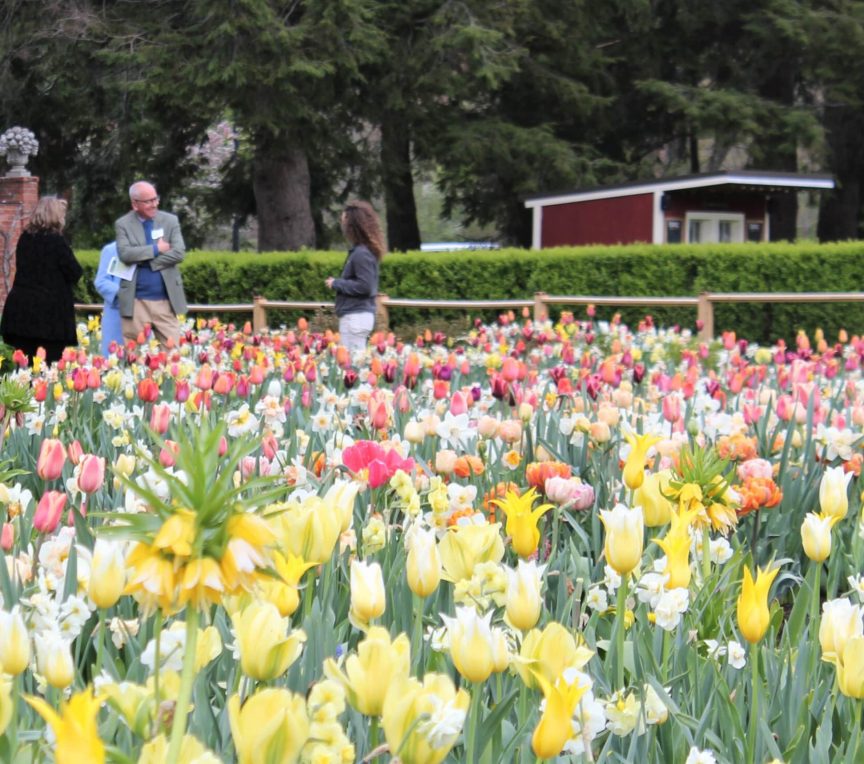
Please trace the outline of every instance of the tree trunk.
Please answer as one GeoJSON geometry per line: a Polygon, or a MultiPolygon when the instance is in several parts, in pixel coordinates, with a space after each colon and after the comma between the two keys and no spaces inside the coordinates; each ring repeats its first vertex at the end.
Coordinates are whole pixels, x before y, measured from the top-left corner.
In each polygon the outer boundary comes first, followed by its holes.
{"type": "Polygon", "coordinates": [[[315,230],[310,201],[310,176],[307,158],[304,150],[293,148],[280,151],[268,151],[266,147],[258,146],[253,169],[253,184],[259,229],[258,251],[273,251],[298,250],[304,247],[314,248],[316,244],[315,230]]]}
{"type": "Polygon", "coordinates": [[[388,249],[398,251],[416,250],[420,248],[420,238],[413,184],[410,145],[410,131],[404,120],[396,114],[386,114],[382,120],[381,129],[381,157],[386,213],[388,249]]]}
{"type": "Polygon", "coordinates": [[[856,239],[860,237],[861,189],[861,180],[864,176],[864,153],[860,139],[862,131],[862,114],[847,104],[833,104],[825,107],[824,125],[826,130],[830,168],[835,176],[838,188],[822,196],[818,227],[819,241],[830,241],[856,239]]]}

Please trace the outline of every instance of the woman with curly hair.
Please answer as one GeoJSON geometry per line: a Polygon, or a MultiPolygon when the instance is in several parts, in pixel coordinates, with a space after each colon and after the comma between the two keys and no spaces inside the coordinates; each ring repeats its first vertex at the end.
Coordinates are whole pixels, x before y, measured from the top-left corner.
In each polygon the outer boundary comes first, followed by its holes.
{"type": "Polygon", "coordinates": [[[12,287],[8,295],[0,322],[0,333],[7,344],[21,350],[32,360],[41,347],[45,352],[45,360],[49,363],[59,360],[65,347],[77,345],[73,288],[82,275],[82,269],[62,234],[65,223],[67,204],[65,200],[54,197],[43,197],[38,202],[26,228],[18,241],[16,251],[16,271],[12,287]]]}
{"type": "Polygon", "coordinates": [[[336,293],[335,308],[339,321],[340,341],[351,352],[363,350],[374,325],[379,276],[379,264],[386,251],[379,218],[370,204],[364,201],[351,201],[346,206],[341,216],[341,226],[343,234],[350,245],[349,253],[339,278],[328,277],[324,283],[336,293]]]}

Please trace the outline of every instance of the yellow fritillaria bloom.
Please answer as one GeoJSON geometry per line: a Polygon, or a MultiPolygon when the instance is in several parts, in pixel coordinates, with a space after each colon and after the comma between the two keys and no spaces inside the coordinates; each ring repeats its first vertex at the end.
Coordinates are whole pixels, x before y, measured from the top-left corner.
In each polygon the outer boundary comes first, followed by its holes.
{"type": "Polygon", "coordinates": [[[644,472],[649,449],[663,438],[650,433],[639,435],[633,433],[625,433],[625,439],[631,448],[626,460],[622,476],[625,485],[632,490],[639,488],[642,484],[645,476],[644,472]]]}
{"type": "Polygon", "coordinates": [[[195,513],[187,509],[179,509],[163,523],[153,542],[153,547],[163,552],[170,552],[179,557],[189,557],[192,553],[192,547],[195,537],[195,513]]]}
{"type": "Polygon", "coordinates": [[[264,689],[247,699],[242,706],[238,695],[234,695],[228,700],[229,722],[239,764],[257,764],[261,762],[296,762],[309,737],[310,725],[306,703],[304,698],[285,689],[264,689]]]}
{"type": "Polygon", "coordinates": [[[580,681],[575,671],[572,683],[568,681],[568,672],[564,672],[552,685],[540,674],[535,674],[542,691],[547,704],[532,736],[532,749],[539,758],[546,759],[556,757],[573,734],[572,718],[580,700],[589,687],[580,681]]]}
{"type": "Polygon", "coordinates": [[[463,689],[457,690],[449,676],[435,673],[427,673],[421,682],[413,678],[404,679],[400,682],[393,682],[385,698],[382,716],[382,724],[391,755],[398,758],[402,764],[438,764],[445,759],[461,733],[470,700],[469,694],[463,689]]]}
{"type": "Polygon", "coordinates": [[[124,594],[132,594],[142,607],[146,615],[158,608],[168,615],[175,610],[175,576],[173,563],[162,554],[159,549],[144,543],[138,542],[126,557],[126,565],[130,572],[124,594]]]}
{"type": "Polygon", "coordinates": [[[366,716],[379,716],[382,712],[387,691],[392,683],[408,677],[410,672],[410,642],[404,633],[391,641],[388,630],[379,626],[372,626],[364,639],[358,646],[356,654],[349,655],[345,661],[343,669],[336,660],[329,658],[324,662],[324,674],[342,686],[352,707],[366,716]]]}
{"type": "Polygon", "coordinates": [[[763,637],[768,628],[770,621],[770,615],[768,605],[768,593],[772,583],[779,572],[779,567],[767,570],[758,568],[755,583],[749,568],[745,566],[741,592],[737,601],[737,619],[742,635],[752,644],[758,643],[763,637]]]}
{"type": "Polygon", "coordinates": [[[54,753],[56,764],[79,764],[84,761],[90,764],[102,764],[105,760],[105,748],[98,734],[96,718],[102,702],[102,696],[95,696],[87,689],[73,695],[68,702],[61,702],[60,715],[43,699],[31,696],[25,696],[26,702],[33,707],[51,727],[56,739],[54,753]]]}
{"type": "Polygon", "coordinates": [[[532,508],[538,497],[537,490],[533,487],[521,496],[512,491],[507,491],[504,499],[494,500],[490,502],[502,509],[507,518],[505,530],[510,537],[513,548],[520,557],[527,558],[536,552],[540,539],[540,532],[538,528],[538,522],[543,515],[554,508],[554,504],[548,503],[532,508]]]}

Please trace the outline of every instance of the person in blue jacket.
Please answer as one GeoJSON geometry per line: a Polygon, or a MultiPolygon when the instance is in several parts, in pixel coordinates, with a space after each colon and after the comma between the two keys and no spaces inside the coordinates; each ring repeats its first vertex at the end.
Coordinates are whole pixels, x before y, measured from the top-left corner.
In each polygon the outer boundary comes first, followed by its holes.
{"type": "Polygon", "coordinates": [[[102,248],[97,274],[94,280],[95,287],[104,300],[103,314],[101,323],[102,329],[101,353],[105,356],[109,356],[111,343],[116,342],[119,346],[123,346],[123,339],[119,309],[118,298],[120,279],[108,273],[109,265],[118,255],[116,242],[111,242],[102,248]]]}

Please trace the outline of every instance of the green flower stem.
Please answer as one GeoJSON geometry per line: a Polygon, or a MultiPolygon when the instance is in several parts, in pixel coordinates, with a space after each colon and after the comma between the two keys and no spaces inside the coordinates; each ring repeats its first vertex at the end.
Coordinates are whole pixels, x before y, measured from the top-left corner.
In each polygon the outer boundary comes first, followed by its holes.
{"type": "Polygon", "coordinates": [[[163,617],[161,611],[157,611],[155,616],[154,631],[155,647],[154,670],[154,696],[156,700],[156,707],[158,708],[160,704],[160,698],[159,694],[160,686],[160,676],[161,660],[160,656],[161,636],[163,621],[163,617]]]}
{"type": "Polygon", "coordinates": [[[167,760],[168,764],[176,764],[179,758],[182,741],[185,733],[189,704],[195,677],[196,649],[199,615],[198,609],[192,608],[187,608],[186,615],[186,631],[185,650],[179,694],[175,709],[167,760]]]}
{"type": "Polygon", "coordinates": [[[97,642],[96,647],[97,651],[96,656],[96,665],[94,675],[99,676],[102,670],[104,650],[106,623],[106,614],[105,609],[100,608],[99,613],[99,620],[97,628],[97,642]]]}
{"type": "Polygon", "coordinates": [[[810,615],[810,620],[809,631],[811,656],[810,667],[811,680],[815,686],[820,648],[818,638],[818,626],[819,622],[821,578],[822,563],[811,561],[812,569],[810,615]]]}
{"type": "Polygon", "coordinates": [[[379,733],[379,719],[376,715],[370,718],[369,741],[369,752],[373,751],[378,747],[379,733]]]}
{"type": "Polygon", "coordinates": [[[422,669],[423,663],[423,620],[425,600],[416,594],[412,594],[414,607],[414,620],[412,626],[411,649],[412,659],[415,673],[422,679],[423,673],[422,669]]]}
{"type": "Polygon", "coordinates": [[[553,516],[552,521],[552,539],[549,556],[548,555],[547,563],[552,561],[557,557],[560,529],[560,514],[562,510],[561,507],[556,507],[552,512],[553,516]]]}
{"type": "Polygon", "coordinates": [[[624,646],[627,586],[629,573],[621,576],[621,584],[618,589],[617,594],[617,602],[614,628],[615,636],[615,648],[614,652],[615,664],[616,689],[624,689],[624,646]]]}
{"type": "Polygon", "coordinates": [[[747,740],[747,754],[746,758],[747,764],[755,764],[756,760],[756,742],[758,730],[757,724],[759,712],[759,688],[760,680],[758,662],[759,664],[759,652],[758,645],[751,645],[751,704],[749,724],[747,740]]]}
{"type": "Polygon", "coordinates": [[[862,705],[864,705],[864,701],[857,699],[847,699],[853,704],[853,714],[852,735],[847,748],[845,759],[846,764],[852,764],[861,760],[859,754],[859,745],[862,717],[862,705]]]}
{"type": "Polygon", "coordinates": [[[755,515],[751,539],[751,553],[754,566],[758,566],[757,548],[761,521],[761,508],[757,508],[754,513],[755,515]]]}
{"type": "Polygon", "coordinates": [[[18,674],[13,679],[11,716],[7,730],[7,734],[9,745],[10,761],[17,761],[18,735],[19,700],[22,696],[23,686],[23,678],[22,674],[18,674]]]}
{"type": "Polygon", "coordinates": [[[702,529],[702,564],[703,586],[705,585],[710,575],[711,571],[710,540],[710,534],[708,525],[702,529]]]}
{"type": "Polygon", "coordinates": [[[468,718],[468,725],[465,737],[465,747],[466,753],[465,760],[466,764],[474,764],[477,760],[476,743],[478,720],[480,713],[481,700],[483,684],[482,682],[472,683],[471,695],[468,718]]]}

